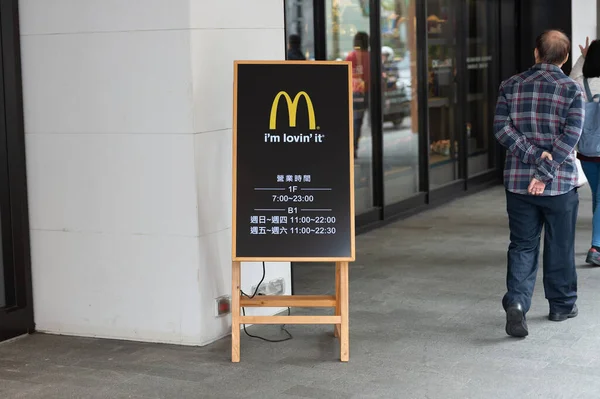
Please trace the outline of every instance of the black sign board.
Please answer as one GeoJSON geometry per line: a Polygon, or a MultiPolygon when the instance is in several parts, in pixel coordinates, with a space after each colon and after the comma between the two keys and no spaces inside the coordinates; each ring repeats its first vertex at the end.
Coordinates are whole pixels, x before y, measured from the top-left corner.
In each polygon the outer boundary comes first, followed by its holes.
{"type": "Polygon", "coordinates": [[[234,66],[233,191],[233,261],[287,260],[292,261],[353,261],[355,256],[354,241],[354,177],[352,127],[352,79],[350,62],[262,61],[237,61],[234,66]]]}

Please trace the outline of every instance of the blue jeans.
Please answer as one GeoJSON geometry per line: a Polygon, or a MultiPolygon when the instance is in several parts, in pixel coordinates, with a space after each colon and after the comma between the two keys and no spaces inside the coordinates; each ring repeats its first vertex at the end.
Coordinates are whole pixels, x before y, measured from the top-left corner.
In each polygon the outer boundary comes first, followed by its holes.
{"type": "Polygon", "coordinates": [[[596,246],[600,247],[600,212],[596,212],[597,205],[600,203],[600,162],[593,162],[581,161],[582,166],[586,177],[589,183],[592,192],[593,206],[593,218],[592,241],[592,246],[596,246]]]}
{"type": "Polygon", "coordinates": [[[515,194],[507,191],[507,210],[509,218],[510,242],[508,253],[507,292],[503,299],[503,304],[505,308],[514,303],[520,303],[526,313],[530,308],[537,272],[542,227],[544,227],[543,279],[546,298],[548,300],[551,313],[569,313],[577,299],[577,278],[574,247],[575,239],[575,231],[579,202],[577,188],[566,194],[555,196],[539,196],[515,194]]]}

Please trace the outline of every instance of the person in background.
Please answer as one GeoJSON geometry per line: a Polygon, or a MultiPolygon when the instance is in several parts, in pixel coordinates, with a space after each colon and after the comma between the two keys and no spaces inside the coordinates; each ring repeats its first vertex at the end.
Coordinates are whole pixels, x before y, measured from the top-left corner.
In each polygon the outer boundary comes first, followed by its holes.
{"type": "Polygon", "coordinates": [[[574,151],[582,133],[585,110],[583,94],[579,85],[563,73],[561,67],[569,59],[570,41],[564,33],[553,30],[545,32],[537,38],[534,52],[536,63],[532,68],[505,81],[500,86],[494,122],[494,134],[501,145],[507,149],[504,174],[510,234],[510,243],[507,256],[507,291],[502,301],[506,314],[506,334],[515,337],[524,337],[529,334],[526,319],[530,307],[537,274],[541,232],[544,227],[543,279],[546,298],[549,303],[549,320],[563,321],[577,316],[577,278],[574,247],[579,198],[577,191],[578,176],[574,151]]]}
{"type": "Polygon", "coordinates": [[[301,37],[295,34],[289,35],[288,43],[288,47],[287,60],[306,60],[306,58],[302,52],[301,47],[301,37]]]}
{"type": "Polygon", "coordinates": [[[395,56],[394,51],[391,47],[387,46],[382,46],[382,77],[384,84],[383,91],[390,89],[397,89],[397,82],[400,74],[397,62],[395,62],[395,56]]]}
{"type": "Polygon", "coordinates": [[[368,108],[369,100],[369,92],[370,88],[369,83],[370,72],[369,37],[367,33],[363,32],[358,32],[354,38],[354,50],[348,54],[346,61],[351,61],[353,78],[353,93],[354,123],[354,156],[356,159],[360,137],[365,114],[368,108]]]}
{"type": "MultiPolygon", "coordinates": [[[[593,265],[600,266],[600,212],[596,212],[600,199],[600,154],[583,154],[579,151],[577,155],[590,186],[592,192],[593,206],[593,222],[591,247],[587,255],[586,262],[593,265]]],[[[585,47],[579,46],[582,54],[573,67],[571,73],[570,77],[579,83],[581,87],[585,87],[587,82],[586,96],[588,101],[593,101],[594,96],[600,94],[600,42],[596,40],[590,44],[587,37],[585,47]]],[[[590,122],[586,118],[586,125],[590,122]]],[[[596,126],[600,121],[595,122],[596,126]]]]}

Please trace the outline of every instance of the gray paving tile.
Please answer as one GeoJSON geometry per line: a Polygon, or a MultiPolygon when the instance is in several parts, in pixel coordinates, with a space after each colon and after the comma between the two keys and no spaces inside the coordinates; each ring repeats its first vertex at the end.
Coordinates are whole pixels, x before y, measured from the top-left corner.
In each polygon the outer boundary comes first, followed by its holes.
{"type": "Polygon", "coordinates": [[[176,380],[166,377],[138,375],[124,382],[118,384],[110,389],[108,393],[118,392],[122,395],[134,395],[153,398],[201,398],[199,399],[212,398],[206,391],[206,386],[198,382],[176,380]]]}
{"type": "Polygon", "coordinates": [[[43,385],[28,383],[30,382],[25,382],[12,380],[8,380],[0,378],[0,398],[6,399],[19,398],[24,398],[34,394],[44,389],[43,385]]]}
{"type": "Polygon", "coordinates": [[[100,388],[96,387],[92,388],[65,384],[59,384],[53,383],[40,387],[33,387],[23,390],[12,390],[7,393],[6,399],[15,399],[19,398],[34,399],[112,399],[108,390],[108,388],[100,388]]]}
{"type": "Polygon", "coordinates": [[[338,399],[341,397],[348,397],[349,393],[330,390],[321,388],[317,388],[303,385],[295,385],[295,386],[282,393],[302,398],[317,399],[338,399]]]}

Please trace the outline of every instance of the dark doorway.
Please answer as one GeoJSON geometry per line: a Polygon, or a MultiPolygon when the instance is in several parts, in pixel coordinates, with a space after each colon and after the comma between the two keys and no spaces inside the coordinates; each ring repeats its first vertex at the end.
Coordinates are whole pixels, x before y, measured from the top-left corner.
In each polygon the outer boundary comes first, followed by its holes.
{"type": "Polygon", "coordinates": [[[31,332],[34,328],[30,257],[28,212],[25,161],[25,149],[21,79],[18,0],[0,1],[0,188],[0,341],[31,332]]]}
{"type": "MultiPolygon", "coordinates": [[[[519,20],[520,45],[520,70],[525,70],[534,64],[534,50],[536,37],[545,30],[554,29],[562,30],[568,37],[572,37],[572,15],[571,2],[562,0],[522,0],[518,2],[520,21],[519,20]]],[[[570,59],[563,67],[564,72],[569,75],[572,64],[570,59]]]]}

